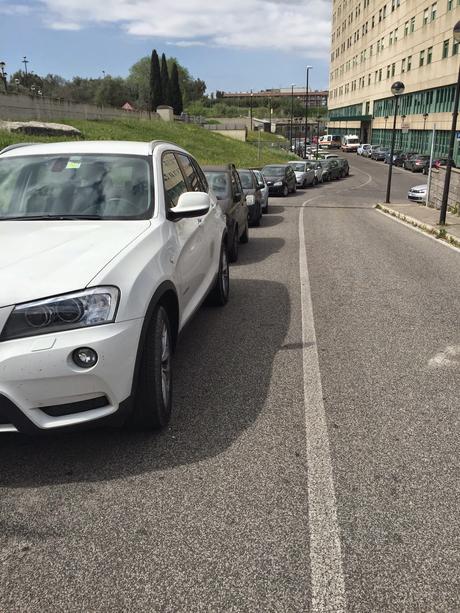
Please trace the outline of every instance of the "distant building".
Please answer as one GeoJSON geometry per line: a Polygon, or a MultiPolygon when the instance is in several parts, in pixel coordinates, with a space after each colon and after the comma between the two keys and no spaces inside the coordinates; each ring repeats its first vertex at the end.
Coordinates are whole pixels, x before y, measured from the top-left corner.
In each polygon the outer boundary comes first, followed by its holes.
{"type": "MultiPolygon", "coordinates": [[[[250,98],[251,96],[254,98],[262,98],[266,100],[270,99],[291,97],[292,93],[290,88],[284,88],[280,89],[272,89],[255,92],[221,92],[220,97],[222,98],[233,99],[250,98]]],[[[309,107],[327,107],[328,97],[328,91],[310,91],[308,93],[309,107]]],[[[293,92],[295,98],[305,102],[305,87],[295,87],[293,92]]]]}
{"type": "Polygon", "coordinates": [[[135,110],[133,106],[128,102],[125,102],[121,108],[126,111],[129,112],[134,112],[135,110]]]}
{"type": "Polygon", "coordinates": [[[427,0],[420,2],[401,0],[333,0],[328,131],[335,134],[357,133],[363,143],[390,145],[394,110],[391,86],[396,80],[405,83],[405,93],[401,96],[397,122],[396,149],[429,153],[432,127],[436,126],[435,156],[446,156],[451,125],[455,84],[459,65],[459,44],[453,41],[453,27],[460,18],[460,0],[427,0]]]}

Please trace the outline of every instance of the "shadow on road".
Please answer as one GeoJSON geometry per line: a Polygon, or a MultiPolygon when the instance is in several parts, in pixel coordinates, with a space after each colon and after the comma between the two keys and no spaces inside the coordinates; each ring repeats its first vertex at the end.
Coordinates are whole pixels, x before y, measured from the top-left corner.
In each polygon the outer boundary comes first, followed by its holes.
{"type": "Polygon", "coordinates": [[[275,253],[279,252],[285,243],[284,239],[279,238],[259,237],[257,235],[257,228],[250,230],[249,244],[240,250],[239,253],[238,261],[231,266],[234,267],[261,262],[275,253]]]}
{"type": "MultiPolygon", "coordinates": [[[[273,214],[280,214],[284,212],[285,211],[285,207],[277,204],[273,204],[273,197],[271,197],[269,201],[269,211],[268,216],[269,216],[273,214]]],[[[277,202],[278,199],[274,201],[277,202]]]]}
{"type": "MultiPolygon", "coordinates": [[[[278,215],[264,214],[261,221],[261,226],[264,227],[271,227],[277,225],[282,222],[283,222],[284,218],[282,216],[278,215]]],[[[253,232],[257,232],[256,228],[253,232]]]]}
{"type": "Polygon", "coordinates": [[[171,427],[161,433],[142,433],[125,430],[99,429],[71,434],[53,434],[45,437],[29,438],[22,435],[2,435],[0,443],[0,487],[37,487],[62,483],[107,481],[198,462],[225,452],[254,422],[263,408],[269,387],[274,358],[283,343],[290,321],[290,303],[286,288],[278,282],[232,279],[231,300],[225,309],[202,308],[182,335],[175,359],[174,412],[171,427]]]}

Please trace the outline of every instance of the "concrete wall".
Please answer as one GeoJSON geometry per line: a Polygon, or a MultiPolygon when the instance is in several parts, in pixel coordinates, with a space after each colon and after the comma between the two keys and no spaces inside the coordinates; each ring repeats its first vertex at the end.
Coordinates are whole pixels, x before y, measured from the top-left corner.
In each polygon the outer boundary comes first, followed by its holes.
{"type": "Polygon", "coordinates": [[[5,120],[41,120],[39,121],[74,119],[106,119],[127,118],[131,117],[136,118],[148,118],[148,113],[144,112],[129,112],[109,107],[98,107],[95,105],[73,103],[73,102],[56,99],[10,93],[11,94],[0,94],[0,119],[5,120]]]}
{"type": "MultiPolygon", "coordinates": [[[[442,167],[438,170],[433,169],[432,173],[429,206],[431,206],[439,209],[441,205],[445,176],[445,169],[442,167]]],[[[460,170],[452,168],[448,204],[449,207],[457,207],[458,212],[460,205],[460,170]]]]}
{"type": "Polygon", "coordinates": [[[238,130],[237,129],[231,130],[221,130],[217,129],[212,131],[221,134],[230,138],[244,142],[246,142],[246,139],[247,133],[246,129],[238,130]]]}

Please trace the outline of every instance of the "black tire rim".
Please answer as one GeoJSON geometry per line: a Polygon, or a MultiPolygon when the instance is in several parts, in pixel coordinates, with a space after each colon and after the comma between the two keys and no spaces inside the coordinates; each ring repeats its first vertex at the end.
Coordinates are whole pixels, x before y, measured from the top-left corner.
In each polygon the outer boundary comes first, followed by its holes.
{"type": "Polygon", "coordinates": [[[226,297],[228,293],[229,285],[229,268],[227,254],[225,247],[222,249],[221,262],[221,283],[223,295],[226,297]]]}
{"type": "Polygon", "coordinates": [[[162,326],[161,339],[161,381],[162,395],[164,406],[168,408],[170,399],[171,387],[171,346],[169,332],[166,322],[163,322],[162,326]]]}

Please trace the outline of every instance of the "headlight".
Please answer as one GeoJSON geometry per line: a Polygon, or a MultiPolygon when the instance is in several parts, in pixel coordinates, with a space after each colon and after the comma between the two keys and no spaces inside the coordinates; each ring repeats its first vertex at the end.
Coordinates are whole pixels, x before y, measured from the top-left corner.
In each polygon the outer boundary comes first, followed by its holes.
{"type": "Polygon", "coordinates": [[[110,323],[114,321],[119,298],[119,290],[114,287],[97,287],[47,299],[17,305],[10,315],[4,327],[0,340],[7,340],[50,333],[56,333],[61,331],[110,323]]]}
{"type": "Polygon", "coordinates": [[[255,195],[247,195],[246,198],[247,205],[253,205],[255,201],[254,196],[255,195]]]}
{"type": "Polygon", "coordinates": [[[275,184],[273,185],[278,187],[283,185],[282,181],[278,181],[274,183],[275,184]]]}

